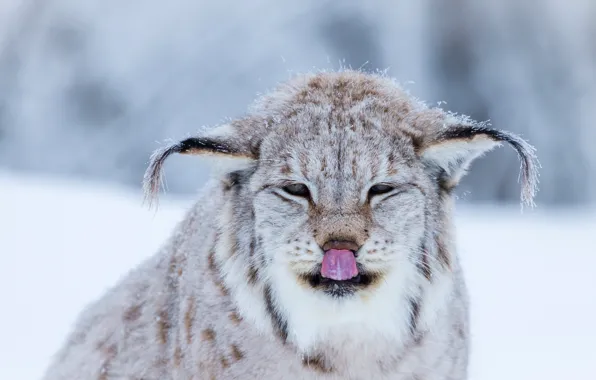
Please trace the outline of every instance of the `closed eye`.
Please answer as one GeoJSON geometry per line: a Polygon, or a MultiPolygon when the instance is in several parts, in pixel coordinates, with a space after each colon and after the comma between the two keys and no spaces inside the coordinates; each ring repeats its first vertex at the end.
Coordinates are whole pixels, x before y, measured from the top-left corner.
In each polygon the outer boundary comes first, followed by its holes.
{"type": "Polygon", "coordinates": [[[368,194],[370,199],[374,196],[388,193],[395,189],[395,187],[387,184],[377,184],[370,187],[368,194]]]}
{"type": "Polygon", "coordinates": [[[305,184],[299,183],[292,183],[294,184],[290,184],[283,187],[282,188],[285,192],[291,195],[305,198],[309,198],[310,196],[310,192],[308,188],[305,184]]]}
{"type": "Polygon", "coordinates": [[[369,202],[375,197],[385,199],[396,196],[404,192],[415,189],[419,191],[424,195],[424,193],[420,187],[415,184],[411,183],[399,184],[400,185],[384,183],[376,184],[369,188],[367,196],[369,202]]]}

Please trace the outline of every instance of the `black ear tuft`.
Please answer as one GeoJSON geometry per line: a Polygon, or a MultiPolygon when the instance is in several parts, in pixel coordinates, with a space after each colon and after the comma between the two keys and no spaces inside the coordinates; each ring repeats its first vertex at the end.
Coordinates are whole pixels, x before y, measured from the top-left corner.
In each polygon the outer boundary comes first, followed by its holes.
{"type": "Polygon", "coordinates": [[[163,185],[162,176],[162,170],[165,160],[171,155],[176,153],[183,154],[220,154],[230,156],[249,158],[255,158],[254,153],[249,149],[242,149],[239,144],[235,144],[230,141],[221,140],[212,138],[192,137],[169,145],[156,150],[151,156],[149,165],[144,175],[143,184],[143,188],[145,196],[145,201],[151,206],[156,199],[159,188],[163,185]]]}
{"type": "Polygon", "coordinates": [[[489,128],[483,125],[466,125],[456,124],[441,131],[426,144],[421,153],[421,157],[444,170],[444,175],[448,177],[451,186],[455,186],[465,174],[473,160],[505,142],[514,148],[521,160],[521,170],[520,174],[522,186],[521,200],[525,205],[534,206],[533,200],[537,191],[539,163],[535,154],[535,148],[520,137],[512,133],[489,128]]]}

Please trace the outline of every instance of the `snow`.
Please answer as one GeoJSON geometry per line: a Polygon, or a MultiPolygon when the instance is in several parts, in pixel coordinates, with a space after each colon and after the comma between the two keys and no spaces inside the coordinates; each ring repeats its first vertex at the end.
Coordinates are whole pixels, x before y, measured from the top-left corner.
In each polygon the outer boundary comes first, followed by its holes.
{"type": "MultiPolygon", "coordinates": [[[[158,212],[142,207],[142,194],[128,189],[88,182],[18,175],[0,171],[0,248],[3,264],[0,268],[0,288],[2,337],[0,347],[0,379],[34,380],[40,378],[52,355],[59,347],[80,309],[99,295],[137,263],[153,253],[167,237],[192,200],[163,198],[158,212]]],[[[466,206],[457,213],[458,241],[472,300],[473,333],[470,380],[558,379],[594,380],[596,376],[596,276],[592,273],[596,263],[596,211],[543,210],[519,212],[519,208],[466,206]]]]}

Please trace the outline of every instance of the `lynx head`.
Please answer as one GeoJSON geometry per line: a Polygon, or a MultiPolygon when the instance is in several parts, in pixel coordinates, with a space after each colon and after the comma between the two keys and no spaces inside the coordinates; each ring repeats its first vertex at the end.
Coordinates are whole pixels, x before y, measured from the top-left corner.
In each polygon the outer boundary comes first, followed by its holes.
{"type": "Polygon", "coordinates": [[[341,316],[331,312],[318,315],[319,323],[356,320],[362,316],[359,310],[382,304],[397,305],[387,313],[397,313],[420,282],[431,281],[433,271],[448,271],[449,264],[441,234],[446,233],[450,194],[475,158],[502,143],[510,144],[521,157],[523,183],[522,201],[531,204],[537,181],[533,148],[517,136],[424,105],[411,97],[386,77],[350,71],[298,76],[259,100],[248,115],[204,136],[190,138],[156,152],[146,175],[146,191],[153,196],[158,189],[160,168],[165,158],[172,153],[200,154],[209,153],[241,157],[252,163],[250,167],[228,174],[227,185],[234,216],[230,222],[234,227],[238,249],[246,249],[248,269],[264,286],[270,307],[286,318],[292,308],[293,319],[309,319],[313,309],[344,310],[341,316]]]}

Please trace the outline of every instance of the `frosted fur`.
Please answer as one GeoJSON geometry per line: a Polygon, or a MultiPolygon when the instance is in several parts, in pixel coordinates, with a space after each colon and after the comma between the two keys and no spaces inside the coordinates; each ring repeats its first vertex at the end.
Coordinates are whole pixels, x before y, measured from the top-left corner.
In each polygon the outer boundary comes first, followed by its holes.
{"type": "Polygon", "coordinates": [[[518,137],[424,105],[412,98],[387,77],[351,71],[299,75],[258,100],[247,115],[208,133],[166,146],[154,154],[145,178],[145,189],[150,202],[158,191],[162,164],[170,154],[217,154],[243,161],[211,181],[161,250],[126,276],[104,296],[85,309],[45,375],[45,380],[85,379],[407,379],[412,380],[465,379],[467,375],[469,323],[467,293],[453,239],[451,191],[476,157],[502,143],[509,143],[522,158],[523,201],[531,204],[535,190],[537,164],[532,148],[518,137]],[[324,253],[322,247],[330,241],[347,241],[357,246],[357,262],[364,279],[356,286],[326,287],[315,281],[324,253]],[[283,189],[289,183],[304,183],[309,189],[308,197],[292,195],[283,189]],[[371,196],[372,185],[391,184],[391,192],[371,196]]]}

